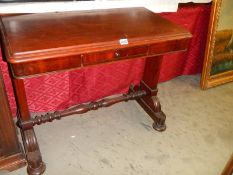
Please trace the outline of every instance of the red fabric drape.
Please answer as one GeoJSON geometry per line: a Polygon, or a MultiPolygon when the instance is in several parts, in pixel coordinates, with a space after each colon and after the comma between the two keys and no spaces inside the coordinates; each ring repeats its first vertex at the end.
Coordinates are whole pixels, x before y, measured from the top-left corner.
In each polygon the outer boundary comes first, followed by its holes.
{"type": "Polygon", "coordinates": [[[209,19],[211,7],[210,3],[209,4],[201,5],[184,6],[180,8],[177,13],[163,13],[162,16],[176,23],[185,27],[192,33],[193,37],[190,43],[188,51],[170,55],[167,55],[164,57],[163,64],[160,76],[160,82],[166,81],[178,76],[183,75],[188,75],[200,73],[202,70],[204,56],[206,40],[207,38],[209,19]]]}
{"type": "MultiPolygon", "coordinates": [[[[130,83],[138,84],[142,76],[144,67],[145,59],[138,59],[136,60],[131,60],[122,62],[118,62],[111,64],[85,68],[85,69],[59,73],[30,78],[24,80],[29,108],[31,112],[40,112],[57,110],[62,109],[77,103],[81,103],[96,100],[105,96],[126,92],[130,83]]],[[[161,15],[170,20],[187,28],[193,35],[193,37],[187,52],[177,53],[170,55],[165,55],[163,63],[160,78],[160,82],[166,81],[178,76],[200,73],[202,68],[207,31],[210,11],[210,4],[201,5],[197,5],[180,7],[177,13],[162,13],[161,15]]],[[[0,59],[0,65],[2,69],[12,112],[15,114],[16,108],[15,101],[6,63],[0,59]]]]}

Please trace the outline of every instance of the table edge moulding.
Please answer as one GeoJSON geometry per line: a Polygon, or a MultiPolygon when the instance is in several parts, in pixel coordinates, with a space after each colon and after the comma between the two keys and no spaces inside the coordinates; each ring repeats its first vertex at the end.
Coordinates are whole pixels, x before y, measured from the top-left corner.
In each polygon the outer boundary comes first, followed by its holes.
{"type": "Polygon", "coordinates": [[[165,121],[166,117],[162,110],[157,94],[157,88],[159,73],[164,53],[165,54],[186,50],[192,35],[185,29],[175,24],[144,8],[125,8],[123,9],[99,10],[80,12],[64,12],[54,13],[32,14],[16,16],[3,16],[0,21],[3,57],[8,64],[18,109],[18,119],[17,123],[21,131],[28,164],[27,173],[33,175],[42,174],[45,170],[45,165],[43,162],[39,147],[33,127],[47,122],[51,122],[73,114],[80,114],[103,107],[107,107],[119,102],[131,100],[136,100],[154,121],[153,128],[158,131],[164,131],[166,128],[165,121]],[[23,79],[30,77],[61,71],[65,71],[75,69],[80,69],[89,66],[96,66],[102,64],[109,64],[116,61],[123,61],[129,59],[138,59],[145,58],[146,62],[143,76],[140,85],[129,85],[129,89],[128,93],[84,104],[79,104],[64,110],[54,112],[36,116],[32,118],[28,109],[26,96],[23,79]]]}

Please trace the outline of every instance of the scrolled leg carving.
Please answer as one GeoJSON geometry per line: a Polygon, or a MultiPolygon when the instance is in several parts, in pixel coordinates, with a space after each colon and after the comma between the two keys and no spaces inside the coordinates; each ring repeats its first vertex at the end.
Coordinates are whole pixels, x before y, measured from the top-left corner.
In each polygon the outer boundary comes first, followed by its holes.
{"type": "Polygon", "coordinates": [[[33,129],[28,129],[30,130],[21,130],[25,150],[28,163],[27,171],[29,175],[39,175],[43,174],[46,168],[45,164],[43,163],[41,155],[37,141],[35,134],[33,129]]]}
{"type": "MultiPolygon", "coordinates": [[[[45,164],[43,163],[41,155],[37,141],[34,131],[33,126],[30,126],[26,128],[20,128],[21,133],[25,151],[28,165],[27,170],[28,174],[31,175],[41,175],[45,170],[45,164]]],[[[16,99],[17,107],[18,107],[17,116],[18,120],[17,125],[20,126],[22,122],[23,122],[27,121],[31,119],[30,113],[28,107],[25,89],[23,79],[14,79],[12,76],[12,82],[16,99]]]]}
{"type": "Polygon", "coordinates": [[[136,99],[136,100],[139,104],[147,113],[153,120],[154,121],[153,125],[152,125],[155,130],[161,132],[166,130],[166,123],[165,125],[166,116],[161,109],[161,105],[159,100],[157,96],[157,90],[152,91],[152,90],[147,87],[142,81],[140,86],[134,88],[130,88],[130,91],[141,90],[145,90],[147,93],[147,95],[141,98],[136,99]]]}
{"type": "Polygon", "coordinates": [[[154,115],[156,116],[156,121],[154,121],[153,126],[154,129],[161,132],[162,131],[166,130],[166,123],[165,125],[166,116],[162,110],[161,109],[161,105],[159,100],[157,96],[153,96],[152,99],[154,103],[155,109],[154,115]]]}
{"type": "Polygon", "coordinates": [[[153,128],[158,131],[164,131],[166,128],[165,122],[166,118],[165,114],[162,112],[161,107],[157,94],[158,91],[157,86],[159,78],[160,70],[162,64],[163,56],[154,56],[152,57],[147,57],[145,63],[144,73],[141,81],[139,86],[133,89],[133,91],[140,90],[146,91],[147,95],[139,99],[137,99],[137,101],[141,106],[153,120],[154,121],[153,128]]]}
{"type": "Polygon", "coordinates": [[[161,106],[158,97],[152,97],[148,96],[140,99],[137,99],[137,101],[147,113],[153,120],[154,121],[153,126],[154,129],[161,132],[166,130],[165,119],[166,121],[166,116],[161,109],[161,106]]]}

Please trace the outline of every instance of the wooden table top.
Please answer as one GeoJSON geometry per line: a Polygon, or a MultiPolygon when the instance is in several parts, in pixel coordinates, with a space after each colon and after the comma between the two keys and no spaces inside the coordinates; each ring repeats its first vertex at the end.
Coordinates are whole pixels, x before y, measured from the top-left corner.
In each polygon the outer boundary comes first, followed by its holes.
{"type": "Polygon", "coordinates": [[[55,57],[58,55],[72,55],[117,48],[123,48],[161,42],[167,40],[174,40],[184,38],[190,38],[191,34],[185,29],[168,21],[144,8],[129,8],[125,9],[98,10],[94,11],[48,13],[38,14],[32,14],[16,16],[6,16],[1,18],[1,24],[0,22],[2,40],[6,58],[9,63],[16,63],[48,58],[55,57]],[[120,39],[127,39],[129,43],[124,45],[120,44],[120,39]]]}

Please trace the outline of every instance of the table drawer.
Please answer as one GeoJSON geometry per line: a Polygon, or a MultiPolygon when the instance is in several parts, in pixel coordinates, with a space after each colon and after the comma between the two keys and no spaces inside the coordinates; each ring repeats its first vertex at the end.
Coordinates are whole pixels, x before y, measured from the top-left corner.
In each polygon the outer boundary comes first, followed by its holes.
{"type": "Polygon", "coordinates": [[[83,64],[84,66],[88,65],[92,65],[100,63],[116,61],[126,59],[142,56],[146,56],[148,51],[148,46],[139,46],[141,47],[136,47],[121,49],[112,50],[100,52],[87,54],[83,57],[83,64]]]}
{"type": "Polygon", "coordinates": [[[29,76],[33,75],[46,73],[58,71],[62,70],[66,70],[70,69],[77,68],[81,67],[81,55],[74,55],[72,56],[66,56],[48,59],[44,59],[42,60],[19,63],[16,63],[11,65],[12,71],[14,77],[20,77],[29,76]]]}
{"type": "Polygon", "coordinates": [[[148,54],[152,56],[153,55],[161,55],[177,51],[182,51],[187,49],[188,44],[190,40],[189,38],[181,38],[183,39],[171,40],[166,42],[151,44],[150,49],[149,47],[149,52],[148,54]]]}

